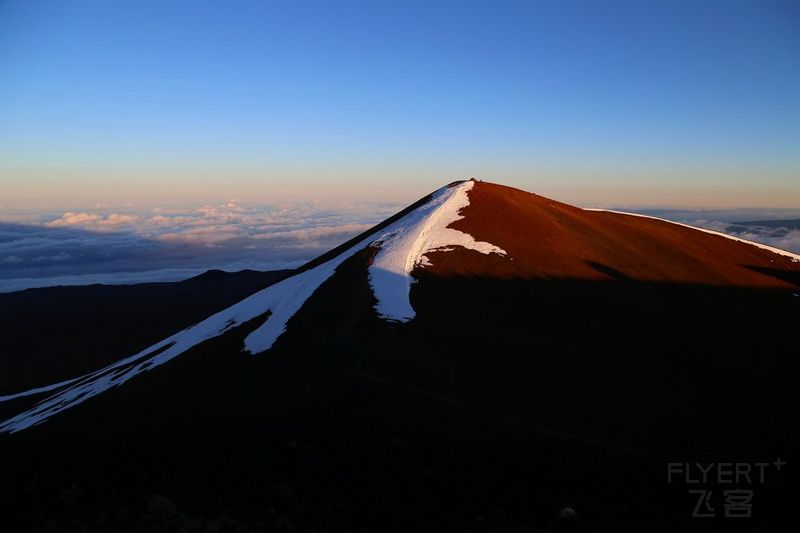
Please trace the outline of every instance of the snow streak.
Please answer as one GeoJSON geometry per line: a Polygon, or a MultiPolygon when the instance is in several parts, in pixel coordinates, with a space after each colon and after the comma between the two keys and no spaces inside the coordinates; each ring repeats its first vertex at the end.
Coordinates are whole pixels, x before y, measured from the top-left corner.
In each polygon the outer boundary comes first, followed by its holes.
{"type": "Polygon", "coordinates": [[[425,254],[434,251],[451,251],[455,245],[486,254],[495,253],[501,255],[507,255],[504,250],[489,243],[476,241],[471,235],[448,227],[452,223],[465,217],[458,213],[470,203],[467,193],[474,185],[474,181],[467,181],[457,186],[438,191],[430,202],[411,213],[388,229],[380,239],[380,248],[369,270],[369,281],[377,300],[376,310],[381,318],[402,322],[408,321],[416,315],[410,303],[409,294],[412,281],[411,273],[415,267],[431,265],[425,254]]]}
{"type": "Polygon", "coordinates": [[[369,271],[369,281],[377,300],[376,310],[382,318],[406,322],[415,316],[409,298],[413,268],[431,264],[425,254],[432,251],[447,251],[459,246],[485,254],[495,253],[505,256],[505,251],[486,242],[478,242],[470,235],[446,226],[464,217],[458,213],[469,204],[468,191],[475,185],[471,180],[437,190],[428,202],[410,212],[386,228],[371,235],[327,262],[289,277],[256,293],[234,305],[133,355],[99,370],[75,379],[3,397],[0,401],[57,391],[28,410],[0,424],[0,432],[14,433],[43,422],[50,417],[167,362],[194,347],[248,321],[269,314],[265,322],[246,337],[243,350],[256,354],[268,350],[286,330],[287,323],[323,283],[330,278],[344,261],[371,245],[379,249],[369,271]]]}

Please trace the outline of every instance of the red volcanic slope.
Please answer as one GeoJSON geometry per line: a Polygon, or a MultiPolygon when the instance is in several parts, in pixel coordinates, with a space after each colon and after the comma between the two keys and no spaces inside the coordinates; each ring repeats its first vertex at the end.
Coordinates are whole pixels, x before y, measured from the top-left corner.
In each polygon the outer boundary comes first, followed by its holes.
{"type": "Polygon", "coordinates": [[[604,211],[585,210],[517,189],[485,182],[477,182],[469,194],[471,204],[460,213],[465,217],[449,226],[470,234],[477,240],[495,244],[508,252],[508,257],[480,254],[457,248],[451,252],[429,253],[433,266],[427,269],[433,274],[481,276],[505,278],[524,278],[604,280],[608,279],[792,289],[792,284],[759,271],[759,269],[800,272],[800,261],[749,244],[665,221],[644,217],[604,211]]]}

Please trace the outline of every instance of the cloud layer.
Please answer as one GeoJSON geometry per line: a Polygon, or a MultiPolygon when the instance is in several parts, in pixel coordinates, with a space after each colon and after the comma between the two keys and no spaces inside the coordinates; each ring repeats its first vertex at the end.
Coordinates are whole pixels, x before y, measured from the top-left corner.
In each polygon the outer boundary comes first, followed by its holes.
{"type": "Polygon", "coordinates": [[[101,209],[50,214],[17,213],[0,222],[0,292],[57,284],[122,283],[184,279],[212,268],[235,270],[247,268],[264,270],[295,267],[367,229],[398,210],[401,206],[380,204],[346,205],[297,204],[278,206],[242,206],[233,201],[224,204],[175,209],[154,209],[148,212],[105,211],[101,209]]]}
{"type": "Polygon", "coordinates": [[[769,245],[796,253],[800,253],[800,228],[796,228],[791,225],[774,227],[759,225],[745,225],[734,223],[701,219],[695,221],[689,222],[693,225],[730,234],[740,238],[757,242],[769,245]]]}

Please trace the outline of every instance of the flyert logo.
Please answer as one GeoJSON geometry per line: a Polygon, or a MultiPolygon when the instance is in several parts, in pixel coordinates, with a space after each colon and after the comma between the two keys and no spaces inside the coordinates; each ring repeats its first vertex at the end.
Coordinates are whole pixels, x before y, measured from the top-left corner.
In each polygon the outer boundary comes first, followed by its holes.
{"type": "Polygon", "coordinates": [[[778,456],[774,462],[667,462],[667,484],[679,483],[694,487],[686,490],[693,496],[695,502],[692,512],[692,517],[703,518],[713,518],[721,515],[727,518],[748,518],[752,516],[753,510],[754,490],[753,486],[765,484],[772,473],[780,471],[787,463],[778,456]],[[721,498],[708,486],[714,485],[732,486],[721,489],[721,498]],[[722,504],[722,514],[718,514],[720,500],[722,504]],[[739,488],[743,486],[750,488],[739,488]]]}

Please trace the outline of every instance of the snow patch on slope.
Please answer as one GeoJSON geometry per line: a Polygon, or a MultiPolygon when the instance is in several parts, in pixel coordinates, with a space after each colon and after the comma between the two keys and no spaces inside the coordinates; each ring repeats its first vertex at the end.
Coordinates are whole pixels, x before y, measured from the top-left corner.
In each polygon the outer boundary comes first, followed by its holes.
{"type": "Polygon", "coordinates": [[[268,306],[271,313],[269,319],[262,325],[247,336],[244,342],[244,350],[254,354],[269,350],[281,334],[285,332],[288,321],[303,305],[322,283],[332,276],[339,265],[356,253],[362,250],[372,242],[372,236],[364,240],[325,263],[314,268],[290,277],[277,284],[265,289],[266,293],[259,304],[268,306]]]}
{"type": "Polygon", "coordinates": [[[74,382],[80,378],[74,378],[72,379],[53,384],[32,389],[22,392],[4,396],[0,396],[0,402],[8,401],[19,398],[43,393],[52,391],[74,382]]]}
{"type": "Polygon", "coordinates": [[[504,250],[487,242],[477,241],[469,234],[447,227],[452,223],[465,217],[458,213],[469,204],[468,192],[475,185],[472,180],[437,191],[431,201],[409,214],[392,226],[379,238],[380,248],[369,269],[369,281],[377,300],[376,310],[383,319],[404,322],[410,320],[416,315],[409,298],[410,288],[413,281],[411,274],[415,267],[432,265],[425,254],[435,251],[449,251],[459,246],[485,254],[495,253],[501,255],[507,255],[504,250]]]}
{"type": "Polygon", "coordinates": [[[469,204],[467,193],[475,183],[470,181],[437,190],[430,200],[381,231],[369,236],[325,263],[287,278],[258,292],[230,307],[129,357],[125,358],[102,369],[71,380],[3,397],[0,401],[61,389],[26,411],[0,424],[0,433],[20,431],[40,423],[57,414],[113,387],[121,385],[138,375],[161,365],[205,341],[220,335],[251,320],[269,313],[267,320],[245,338],[243,350],[258,353],[270,349],[286,328],[288,322],[314,292],[328,279],[344,261],[371,245],[380,246],[379,251],[369,271],[370,283],[378,301],[376,309],[381,316],[389,319],[406,321],[415,316],[409,300],[412,270],[415,266],[431,264],[424,254],[431,251],[452,250],[454,246],[462,246],[485,254],[494,253],[505,255],[503,250],[488,243],[475,241],[470,235],[447,227],[450,223],[463,218],[458,212],[469,204]]]}
{"type": "Polygon", "coordinates": [[[370,246],[380,248],[369,268],[370,285],[377,300],[376,310],[381,317],[388,320],[407,321],[414,317],[415,313],[410,303],[409,294],[412,282],[411,273],[416,265],[431,265],[424,253],[435,251],[450,251],[455,246],[462,246],[485,254],[494,253],[505,255],[505,251],[488,243],[476,241],[471,235],[446,227],[461,218],[460,210],[469,205],[468,191],[474,186],[474,182],[467,181],[450,187],[444,187],[436,191],[428,202],[407,214],[381,231],[369,236],[335,258],[315,268],[284,280],[285,287],[273,286],[276,290],[269,296],[269,305],[272,315],[264,324],[245,339],[245,349],[253,354],[268,350],[285,330],[288,321],[323,282],[331,276],[341,263],[356,253],[370,246]]]}
{"type": "Polygon", "coordinates": [[[585,211],[606,212],[656,220],[688,228],[706,233],[723,237],[736,241],[754,246],[771,252],[780,255],[787,257],[793,262],[800,262],[800,255],[779,248],[751,241],[721,232],[694,226],[678,222],[668,220],[648,215],[606,209],[594,208],[584,208],[585,211]]]}

